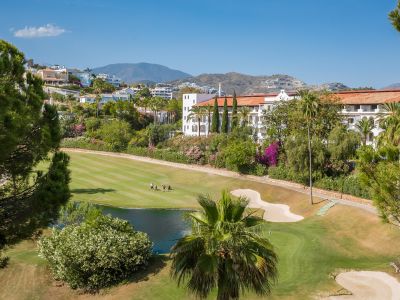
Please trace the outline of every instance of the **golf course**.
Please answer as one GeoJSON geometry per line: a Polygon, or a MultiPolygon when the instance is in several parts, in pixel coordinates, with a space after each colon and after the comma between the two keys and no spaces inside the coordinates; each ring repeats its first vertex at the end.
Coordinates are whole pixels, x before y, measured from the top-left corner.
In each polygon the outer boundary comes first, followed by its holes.
{"type": "MultiPolygon", "coordinates": [[[[294,222],[265,222],[261,229],[263,234],[272,242],[279,259],[278,265],[279,277],[273,288],[270,299],[310,299],[321,298],[348,293],[335,280],[335,276],[342,272],[351,271],[383,271],[399,280],[400,276],[395,274],[389,263],[398,257],[400,246],[400,228],[382,222],[377,215],[355,207],[336,205],[328,210],[325,215],[320,216],[316,213],[327,203],[321,199],[315,198],[316,204],[310,205],[308,195],[291,190],[239,178],[233,178],[143,162],[125,158],[86,153],[69,152],[70,159],[72,201],[85,201],[98,204],[127,208],[160,208],[195,209],[199,207],[196,200],[198,194],[208,194],[217,199],[222,190],[232,191],[240,189],[256,190],[263,201],[274,204],[286,204],[292,213],[303,217],[294,222]],[[171,191],[163,191],[161,185],[171,185],[171,191]],[[150,190],[150,184],[157,185],[158,191],[150,190]]],[[[153,258],[147,270],[140,272],[132,279],[118,286],[102,291],[98,294],[81,294],[53,280],[44,260],[37,257],[36,241],[25,241],[6,251],[11,263],[6,269],[0,269],[0,299],[174,299],[194,299],[183,287],[179,287],[170,277],[170,261],[168,255],[160,255],[153,258]]],[[[248,294],[242,299],[262,299],[252,294],[248,294]]]]}

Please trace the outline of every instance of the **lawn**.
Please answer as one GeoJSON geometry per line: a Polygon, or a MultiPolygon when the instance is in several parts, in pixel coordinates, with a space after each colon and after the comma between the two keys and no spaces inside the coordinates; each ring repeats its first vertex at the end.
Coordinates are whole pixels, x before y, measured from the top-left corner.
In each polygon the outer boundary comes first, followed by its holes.
{"type": "MultiPolygon", "coordinates": [[[[74,193],[73,199],[79,201],[88,201],[119,206],[132,207],[196,207],[196,194],[205,192],[216,196],[221,189],[251,188],[259,191],[263,199],[273,202],[285,203],[291,206],[294,213],[304,215],[306,220],[295,223],[265,223],[262,233],[271,240],[279,256],[279,280],[273,290],[272,299],[310,299],[317,295],[325,295],[340,289],[330,275],[343,269],[383,270],[391,273],[388,263],[399,254],[400,244],[400,229],[383,223],[375,216],[359,209],[342,206],[334,206],[323,218],[314,214],[323,203],[310,207],[306,195],[284,189],[239,179],[233,179],[201,173],[136,162],[122,158],[115,158],[86,154],[71,153],[72,189],[74,193]],[[148,190],[150,182],[160,185],[164,183],[169,184],[174,188],[173,192],[156,192],[148,190]]],[[[179,288],[169,277],[170,262],[167,256],[160,256],[155,258],[146,273],[139,274],[129,282],[102,292],[98,295],[80,295],[65,286],[58,287],[51,278],[46,268],[45,262],[36,256],[35,242],[26,241],[7,252],[11,258],[9,268],[0,271],[0,299],[185,299],[192,299],[183,288],[179,288]]],[[[244,299],[261,299],[248,293],[244,299]]]]}

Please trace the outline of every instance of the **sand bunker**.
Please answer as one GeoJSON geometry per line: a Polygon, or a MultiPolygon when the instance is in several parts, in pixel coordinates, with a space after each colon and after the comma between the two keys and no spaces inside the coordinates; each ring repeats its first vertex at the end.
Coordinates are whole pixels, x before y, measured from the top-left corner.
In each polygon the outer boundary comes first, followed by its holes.
{"type": "Polygon", "coordinates": [[[248,207],[253,208],[258,208],[266,210],[264,214],[264,219],[271,222],[295,222],[303,220],[304,218],[303,216],[297,215],[290,212],[290,206],[283,204],[274,204],[266,202],[261,199],[260,194],[256,191],[249,189],[238,189],[231,192],[232,195],[239,197],[241,196],[249,199],[249,203],[248,207]]]}
{"type": "Polygon", "coordinates": [[[352,295],[340,296],[332,296],[328,299],[337,300],[341,299],[356,300],[400,300],[400,283],[393,277],[384,272],[366,271],[352,271],[341,273],[336,277],[336,280],[339,284],[352,293],[352,295]]]}

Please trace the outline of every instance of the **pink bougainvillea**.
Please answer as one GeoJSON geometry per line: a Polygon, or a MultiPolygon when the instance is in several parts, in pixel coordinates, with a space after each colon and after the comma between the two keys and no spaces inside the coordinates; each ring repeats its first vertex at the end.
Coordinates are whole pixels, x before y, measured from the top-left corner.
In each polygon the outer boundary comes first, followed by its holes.
{"type": "Polygon", "coordinates": [[[258,156],[257,159],[258,162],[267,166],[276,166],[278,162],[279,148],[279,143],[277,142],[273,142],[266,148],[263,154],[258,156]]]}

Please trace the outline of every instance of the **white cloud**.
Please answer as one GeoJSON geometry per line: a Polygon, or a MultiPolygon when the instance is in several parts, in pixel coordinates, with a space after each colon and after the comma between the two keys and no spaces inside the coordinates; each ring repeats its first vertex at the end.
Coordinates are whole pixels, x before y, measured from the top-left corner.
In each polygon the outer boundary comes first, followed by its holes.
{"type": "Polygon", "coordinates": [[[53,37],[58,36],[66,32],[66,30],[62,28],[55,25],[49,24],[46,25],[38,27],[28,27],[26,26],[25,28],[14,31],[14,35],[15,37],[24,38],[32,38],[49,37],[53,37]]]}

